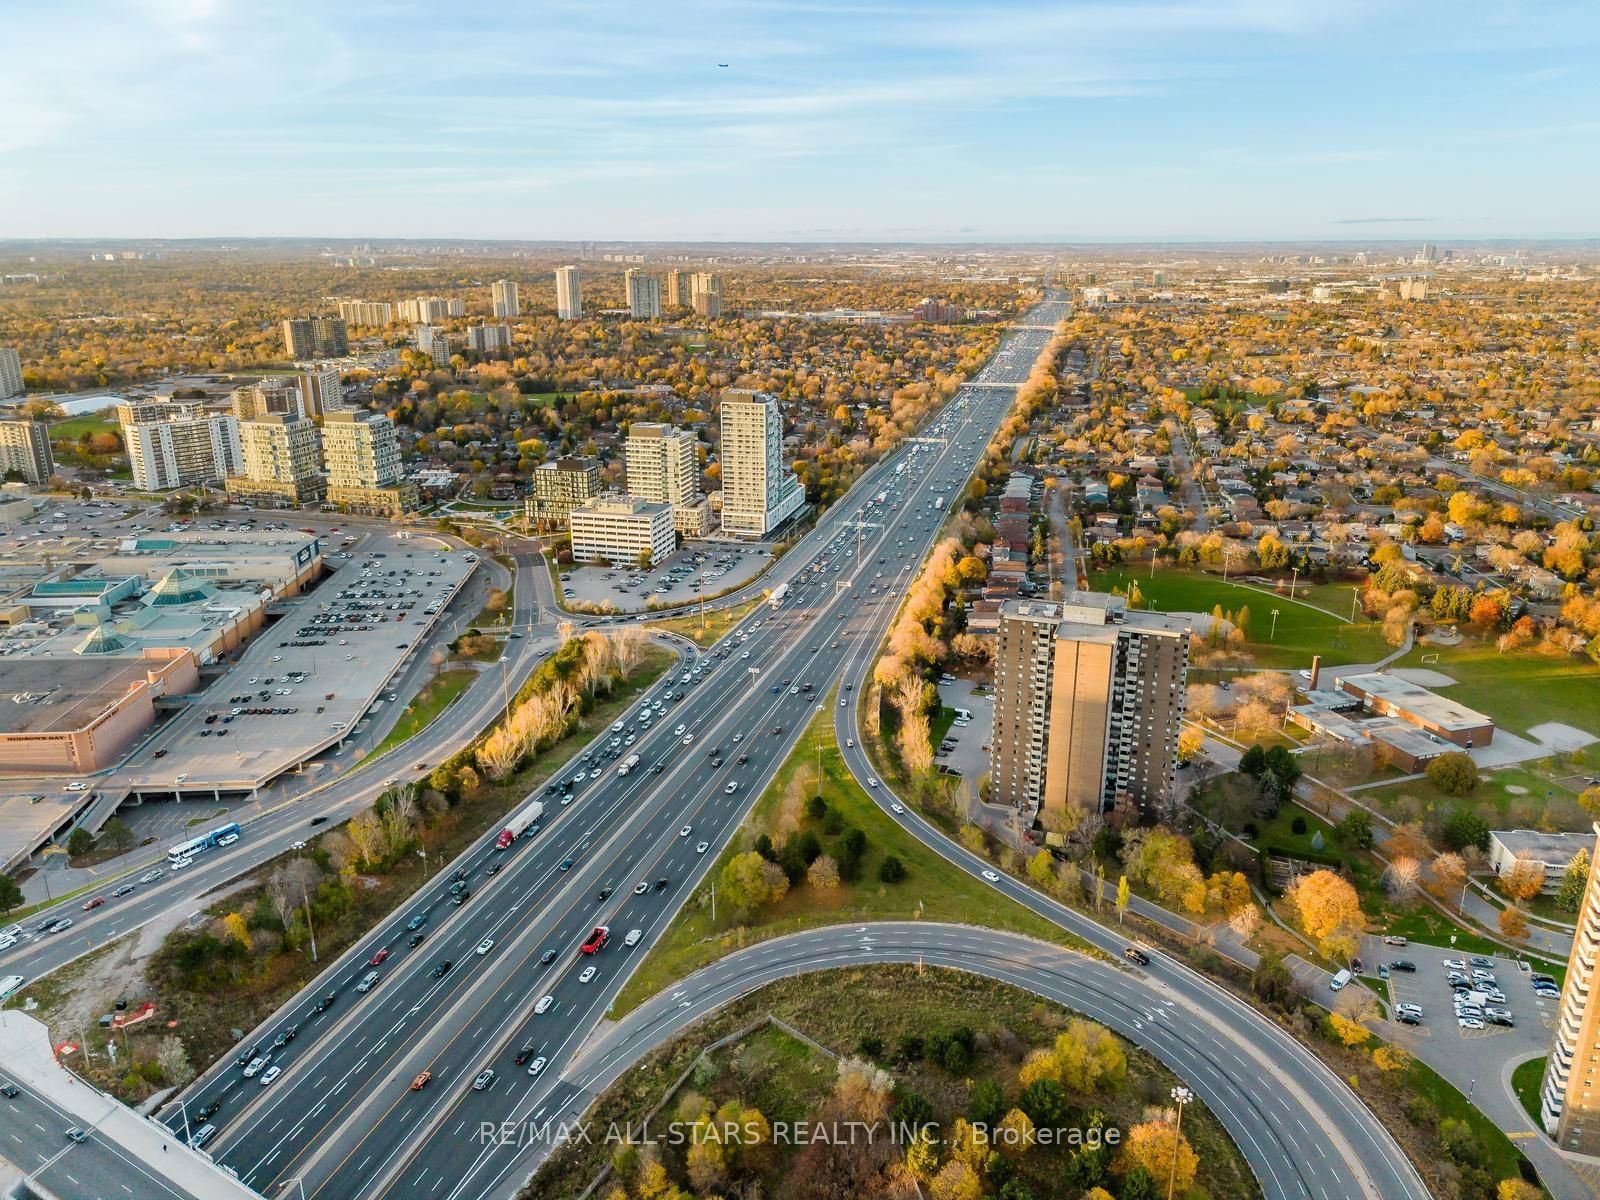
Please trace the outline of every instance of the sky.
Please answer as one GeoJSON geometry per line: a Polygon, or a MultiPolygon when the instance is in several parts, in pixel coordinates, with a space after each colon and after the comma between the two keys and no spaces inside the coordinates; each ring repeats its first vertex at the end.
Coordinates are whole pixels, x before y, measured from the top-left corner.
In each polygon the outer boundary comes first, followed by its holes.
{"type": "Polygon", "coordinates": [[[1593,0],[1347,0],[992,0],[988,3],[881,0],[517,0],[456,5],[429,0],[4,0],[7,47],[0,85],[0,237],[290,237],[782,241],[1450,240],[1600,236],[1600,4],[1593,0]]]}

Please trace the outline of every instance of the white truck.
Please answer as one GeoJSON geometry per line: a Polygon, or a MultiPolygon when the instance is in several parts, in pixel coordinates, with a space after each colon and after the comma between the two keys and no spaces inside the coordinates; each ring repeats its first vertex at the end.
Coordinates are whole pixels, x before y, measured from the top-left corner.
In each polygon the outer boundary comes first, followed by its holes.
{"type": "Polygon", "coordinates": [[[529,803],[509,817],[505,825],[496,837],[495,850],[504,851],[535,822],[542,817],[544,810],[543,802],[535,800],[529,803]]]}
{"type": "Polygon", "coordinates": [[[625,757],[618,766],[617,770],[619,775],[627,775],[640,763],[640,755],[636,752],[625,757]]]}
{"type": "Polygon", "coordinates": [[[780,607],[788,593],[789,587],[787,583],[781,583],[773,588],[768,597],[768,602],[771,607],[775,609],[780,607]]]}

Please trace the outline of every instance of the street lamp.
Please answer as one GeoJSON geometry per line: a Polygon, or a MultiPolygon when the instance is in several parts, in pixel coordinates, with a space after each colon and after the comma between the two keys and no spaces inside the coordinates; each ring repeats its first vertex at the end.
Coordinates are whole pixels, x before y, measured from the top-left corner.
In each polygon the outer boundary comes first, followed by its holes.
{"type": "Polygon", "coordinates": [[[1172,1158],[1169,1171],[1169,1181],[1167,1191],[1167,1200],[1172,1200],[1174,1191],[1176,1168],[1180,1143],[1183,1107],[1194,1099],[1193,1093],[1184,1086],[1176,1086],[1171,1091],[1171,1098],[1177,1103],[1177,1117],[1174,1128],[1174,1142],[1172,1158]]]}
{"type": "Polygon", "coordinates": [[[1275,631],[1276,621],[1279,615],[1279,610],[1275,608],[1271,610],[1272,620],[1269,635],[1269,640],[1275,640],[1275,631]]]}

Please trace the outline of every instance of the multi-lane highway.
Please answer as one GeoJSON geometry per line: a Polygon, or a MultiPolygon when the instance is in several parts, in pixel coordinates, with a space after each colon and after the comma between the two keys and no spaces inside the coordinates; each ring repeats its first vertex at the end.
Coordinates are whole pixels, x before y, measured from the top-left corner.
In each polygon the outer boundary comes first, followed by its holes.
{"type": "Polygon", "coordinates": [[[820,970],[893,962],[966,970],[1026,989],[1096,1020],[1149,1049],[1196,1091],[1234,1139],[1268,1196],[1380,1200],[1428,1195],[1412,1171],[1399,1178],[1390,1170],[1392,1148],[1376,1155],[1366,1131],[1377,1119],[1308,1052],[1288,1053],[1260,1034],[1255,1021],[1197,1004],[1161,959],[1149,971],[1098,960],[1026,937],[990,929],[919,922],[885,922],[814,930],[770,941],[729,955],[664,991],[597,1035],[575,1061],[536,1121],[492,1135],[528,1144],[527,1163],[540,1161],[595,1097],[646,1054],[721,1006],[778,979],[820,970]]]}
{"type": "MultiPolygon", "coordinates": [[[[24,925],[24,939],[0,955],[0,975],[17,974],[33,980],[177,908],[184,914],[202,908],[204,895],[284,853],[316,831],[310,822],[334,824],[371,805],[394,778],[417,779],[416,763],[438,763],[488,725],[501,708],[504,694],[517,688],[543,657],[545,649],[535,636],[508,641],[504,663],[490,666],[450,710],[449,720],[430,724],[393,753],[363,764],[311,794],[299,794],[275,804],[264,800],[262,814],[246,822],[242,839],[228,848],[207,851],[181,872],[168,871],[163,848],[157,848],[148,861],[120,878],[108,875],[104,891],[107,903],[92,911],[82,911],[82,895],[33,914],[24,925]],[[36,931],[55,917],[73,918],[73,927],[64,933],[40,936],[36,931]],[[128,882],[136,887],[120,898],[110,894],[128,882]]],[[[536,557],[519,562],[514,595],[516,629],[533,631],[541,600],[552,590],[542,562],[536,557]]],[[[428,670],[423,662],[414,671],[428,670]]]]}
{"type": "MultiPolygon", "coordinates": [[[[782,560],[790,591],[777,611],[765,606],[745,617],[715,651],[652,690],[563,777],[598,766],[601,778],[579,781],[570,807],[553,804],[538,834],[501,856],[482,843],[459,862],[470,897],[459,907],[448,902],[448,874],[377,930],[260,1033],[268,1048],[291,1025],[298,1029],[273,1055],[281,1074],[263,1086],[229,1063],[212,1072],[165,1116],[177,1128],[191,1108],[220,1127],[209,1149],[259,1191],[294,1177],[313,1195],[435,1194],[482,1195],[504,1185],[512,1158],[481,1153],[455,1131],[536,1108],[575,1050],[733,831],[849,658],[864,660],[894,614],[894,599],[925,552],[1013,397],[1008,388],[964,388],[918,441],[881,462],[782,560]],[[613,941],[591,960],[577,946],[597,924],[609,924],[613,941]],[[413,948],[407,922],[426,910],[426,938],[413,948]],[[640,767],[622,776],[612,751],[641,755],[640,767]],[[381,972],[375,988],[360,994],[353,985],[369,968],[381,972]],[[660,700],[660,714],[643,732],[637,713],[660,700]],[[471,1085],[485,1067],[498,1073],[481,1091],[471,1085]],[[425,1069],[431,1079],[416,1092],[408,1085],[425,1069]],[[320,1014],[313,1006],[334,990],[339,993],[320,1014]],[[374,969],[364,965],[384,949],[389,956],[374,969]],[[632,732],[633,745],[608,745],[632,732]]],[[[977,383],[1020,383],[1048,337],[1048,310],[1034,329],[1012,334],[977,383]]]]}

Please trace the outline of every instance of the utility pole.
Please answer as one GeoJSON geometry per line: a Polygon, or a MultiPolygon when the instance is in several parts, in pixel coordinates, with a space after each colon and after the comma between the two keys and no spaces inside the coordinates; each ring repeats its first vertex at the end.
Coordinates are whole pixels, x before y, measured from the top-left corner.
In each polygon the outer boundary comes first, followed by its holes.
{"type": "Polygon", "coordinates": [[[302,889],[302,898],[307,922],[308,932],[314,964],[318,963],[319,959],[307,889],[303,864],[303,853],[297,852],[296,858],[302,865],[298,873],[302,889]]]}

